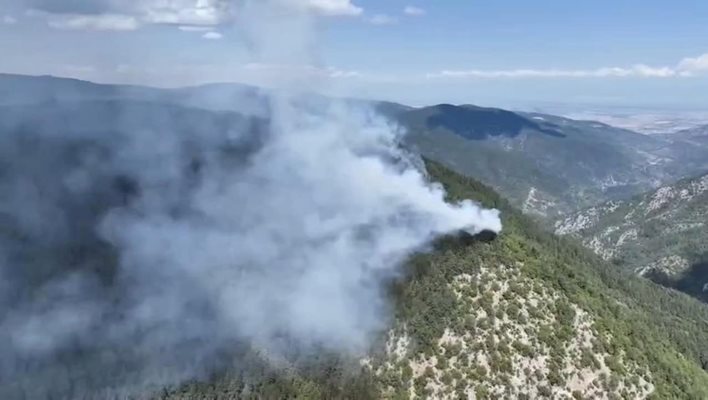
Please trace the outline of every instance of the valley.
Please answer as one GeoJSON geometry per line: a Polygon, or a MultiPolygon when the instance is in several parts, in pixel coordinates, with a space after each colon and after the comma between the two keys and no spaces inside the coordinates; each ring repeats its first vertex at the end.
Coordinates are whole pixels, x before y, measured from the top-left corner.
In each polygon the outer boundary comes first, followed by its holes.
{"type": "Polygon", "coordinates": [[[705,223],[708,219],[708,174],[694,178],[689,178],[628,200],[610,202],[572,214],[555,223],[555,232],[560,235],[568,235],[579,239],[586,246],[608,261],[662,284],[685,292],[704,301],[708,300],[705,285],[708,281],[708,272],[705,268],[705,262],[708,255],[708,228],[705,223]]]}

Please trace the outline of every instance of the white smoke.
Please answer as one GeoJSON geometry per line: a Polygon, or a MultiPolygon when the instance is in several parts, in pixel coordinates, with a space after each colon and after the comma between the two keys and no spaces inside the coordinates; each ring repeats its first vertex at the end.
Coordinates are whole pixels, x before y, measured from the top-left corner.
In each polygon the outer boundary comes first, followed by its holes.
{"type": "MultiPolygon", "coordinates": [[[[147,284],[135,314],[150,310],[164,317],[165,304],[179,311],[186,287],[215,307],[222,330],[262,341],[286,333],[305,344],[327,344],[340,349],[363,349],[369,338],[385,324],[382,285],[397,273],[404,258],[436,236],[465,228],[476,231],[501,229],[497,211],[481,209],[470,201],[456,205],[445,204],[441,188],[427,184],[420,172],[404,162],[406,156],[397,148],[395,130],[379,118],[349,109],[326,109],[318,115],[294,112],[276,113],[269,142],[252,158],[250,165],[236,173],[214,158],[203,163],[200,184],[185,193],[179,190],[187,185],[180,175],[179,143],[162,144],[162,155],[147,140],[129,148],[125,165],[134,165],[143,195],[127,209],[114,209],[101,226],[108,239],[122,250],[122,270],[136,277],[136,286],[147,284]],[[175,203],[185,208],[175,217],[175,203]]],[[[208,144],[205,154],[214,155],[219,143],[208,144]]]]}
{"type": "MultiPolygon", "coordinates": [[[[36,133],[38,143],[48,143],[44,151],[26,152],[15,136],[2,139],[16,148],[4,154],[21,176],[41,176],[40,187],[29,185],[27,180],[4,183],[9,197],[0,199],[0,217],[8,213],[18,229],[42,245],[48,228],[56,230],[51,239],[62,245],[88,239],[109,245],[118,260],[110,282],[98,283],[98,278],[65,260],[42,259],[61,274],[45,280],[42,297],[33,294],[0,307],[0,339],[8,339],[13,348],[0,347],[8,356],[0,364],[0,375],[16,376],[20,360],[41,358],[69,348],[129,349],[143,359],[140,378],[125,378],[137,387],[141,379],[157,385],[195,377],[216,363],[209,358],[233,341],[247,341],[275,355],[293,346],[303,349],[321,347],[340,352],[362,352],[390,321],[385,291],[387,283],[402,273],[401,268],[410,253],[424,248],[434,237],[464,229],[471,233],[502,230],[498,211],[483,209],[471,201],[448,205],[441,186],[428,183],[412,157],[398,146],[401,132],[396,126],[364,107],[333,101],[310,101],[292,91],[311,81],[290,81],[272,100],[270,121],[261,129],[262,123],[229,125],[189,122],[191,135],[179,133],[185,124],[170,112],[156,111],[150,116],[160,124],[159,130],[145,127],[128,111],[120,119],[130,127],[108,138],[90,131],[67,137],[53,131],[36,133]],[[115,175],[122,178],[124,198],[85,215],[104,194],[96,188],[115,175]],[[54,142],[99,141],[70,164],[62,162],[61,147],[54,142]],[[30,218],[35,210],[54,216],[58,224],[30,218]],[[165,374],[177,359],[192,366],[165,374]],[[22,197],[11,193],[27,193],[42,189],[46,196],[22,197]]],[[[293,0],[239,2],[241,27],[260,62],[311,62],[315,20],[293,0]]],[[[0,243],[0,276],[16,274],[17,268],[34,268],[9,250],[16,242],[0,243]]],[[[105,259],[91,259],[97,266],[105,259]]]]}

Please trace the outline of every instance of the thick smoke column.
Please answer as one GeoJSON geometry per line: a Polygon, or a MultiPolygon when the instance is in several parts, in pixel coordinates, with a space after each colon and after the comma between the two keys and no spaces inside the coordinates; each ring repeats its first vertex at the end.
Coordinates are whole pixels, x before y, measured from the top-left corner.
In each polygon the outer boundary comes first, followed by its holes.
{"type": "MultiPolygon", "coordinates": [[[[468,201],[453,205],[445,203],[443,189],[427,182],[409,155],[398,146],[399,130],[368,109],[341,102],[310,101],[304,96],[288,95],[304,82],[295,79],[273,97],[270,120],[171,110],[159,105],[71,105],[41,114],[49,121],[54,113],[82,116],[62,119],[67,126],[37,120],[30,128],[23,122],[21,106],[4,119],[0,147],[3,163],[0,178],[0,220],[6,228],[0,234],[0,381],[17,382],[13,388],[0,387],[0,394],[46,382],[56,393],[70,393],[53,367],[77,352],[89,355],[83,364],[130,370],[137,365],[135,375],[122,370],[119,384],[104,376],[91,387],[105,394],[139,391],[196,377],[217,365],[216,354],[236,342],[248,342],[277,357],[288,349],[321,347],[340,352],[361,352],[389,321],[384,290],[409,255],[440,235],[464,229],[472,232],[501,230],[499,214],[468,201]],[[101,118],[102,113],[120,116],[101,118]]],[[[234,11],[259,61],[293,64],[312,61],[314,32],[311,18],[298,1],[238,2],[234,11]]]]}

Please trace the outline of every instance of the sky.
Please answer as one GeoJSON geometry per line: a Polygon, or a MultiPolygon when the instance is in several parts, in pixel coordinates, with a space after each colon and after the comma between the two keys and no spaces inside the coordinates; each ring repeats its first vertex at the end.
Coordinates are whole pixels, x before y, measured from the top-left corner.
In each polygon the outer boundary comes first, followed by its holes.
{"type": "Polygon", "coordinates": [[[59,75],[101,82],[145,84],[162,87],[176,87],[212,82],[238,82],[267,86],[289,74],[308,74],[322,78],[318,91],[332,94],[397,101],[413,105],[441,103],[464,103],[532,109],[564,106],[583,107],[622,107],[699,110],[708,106],[708,2],[701,0],[606,0],[584,1],[550,0],[280,0],[296,3],[314,14],[319,34],[314,56],[297,63],[268,63],[253,57],[239,30],[240,21],[231,6],[239,0],[3,0],[0,7],[0,72],[59,75]]]}

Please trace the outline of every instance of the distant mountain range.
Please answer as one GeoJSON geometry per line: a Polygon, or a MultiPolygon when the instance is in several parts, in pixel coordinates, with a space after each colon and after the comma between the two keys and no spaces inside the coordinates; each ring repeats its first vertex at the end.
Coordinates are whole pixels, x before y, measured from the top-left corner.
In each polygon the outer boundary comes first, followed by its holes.
{"type": "Polygon", "coordinates": [[[29,76],[0,73],[0,106],[11,105],[103,100],[130,100],[178,105],[189,107],[219,111],[240,111],[249,115],[264,115],[268,114],[267,91],[251,86],[239,84],[211,84],[194,87],[167,89],[130,85],[100,84],[74,79],[45,76],[29,76]]]}
{"type": "Polygon", "coordinates": [[[502,210],[505,230],[492,241],[474,239],[465,241],[450,236],[437,242],[433,253],[415,256],[408,267],[409,276],[393,288],[397,316],[389,331],[383,333],[380,345],[364,358],[352,362],[362,367],[358,374],[348,373],[346,361],[317,359],[317,363],[291,364],[284,375],[261,366],[249,375],[243,372],[219,375],[209,382],[197,382],[165,391],[162,400],[182,400],[213,397],[240,398],[246,393],[259,398],[405,399],[415,398],[516,399],[703,399],[708,392],[708,358],[708,307],[696,301],[673,293],[604,263],[581,247],[536,228],[533,222],[487,187],[470,178],[461,176],[431,161],[426,165],[430,178],[445,185],[451,200],[473,199],[502,210]]]}
{"type": "Polygon", "coordinates": [[[438,161],[459,172],[477,177],[497,190],[526,212],[546,217],[552,217],[612,199],[623,199],[677,179],[708,170],[708,151],[683,141],[645,135],[592,121],[578,121],[560,117],[535,113],[517,113],[503,110],[466,106],[439,105],[425,108],[406,110],[397,116],[409,131],[408,142],[425,156],[438,161]]]}
{"type": "Polygon", "coordinates": [[[675,133],[666,135],[662,135],[664,138],[675,141],[680,141],[694,145],[708,147],[708,125],[704,125],[696,127],[679,131],[675,133]]]}
{"type": "MultiPolygon", "coordinates": [[[[11,369],[0,359],[0,398],[84,398],[123,397],[116,390],[125,382],[142,382],[151,392],[137,398],[189,399],[198,398],[330,398],[334,399],[429,398],[708,398],[708,306],[641,279],[606,262],[578,244],[544,231],[512,205],[523,206],[526,212],[550,216],[609,198],[623,197],[698,169],[706,161],[697,147],[651,137],[593,122],[470,106],[441,105],[414,109],[400,104],[349,100],[371,106],[409,131],[405,144],[423,153],[428,178],[445,186],[450,201],[473,200],[501,210],[504,228],[499,237],[444,237],[432,244],[429,252],[413,256],[406,265],[406,274],[390,284],[391,324],[368,355],[353,356],[314,352],[275,360],[253,343],[239,343],[219,355],[219,371],[205,373],[203,381],[168,388],[158,387],[145,372],[155,368],[131,348],[94,348],[78,341],[50,363],[29,361],[11,369]],[[478,176],[511,198],[510,202],[470,176],[478,176]]],[[[119,156],[102,147],[125,131],[145,131],[149,139],[134,146],[155,146],[156,155],[166,135],[212,135],[224,146],[216,156],[240,164],[268,132],[269,92],[241,85],[214,85],[184,89],[160,89],[96,84],[55,78],[0,75],[0,135],[13,135],[0,150],[0,189],[19,186],[5,183],[30,182],[27,193],[0,190],[0,237],[14,245],[10,260],[23,267],[17,275],[38,296],[51,300],[44,287],[54,274],[88,273],[105,285],[108,302],[121,297],[112,291],[118,263],[116,250],[95,238],[96,220],[115,205],[129,200],[138,190],[127,177],[102,172],[101,166],[119,156]],[[61,222],[87,235],[71,239],[51,232],[17,229],[17,219],[56,218],[56,210],[39,207],[36,199],[50,194],[70,217],[61,222]],[[78,182],[57,180],[78,165],[92,165],[97,178],[84,183],[95,200],[80,202],[69,189],[78,182]],[[47,260],[61,260],[59,270],[51,269],[47,260]]],[[[706,221],[704,210],[706,190],[703,179],[663,192],[652,211],[658,213],[680,200],[687,205],[669,219],[688,224],[706,221]]],[[[184,166],[187,173],[200,170],[200,159],[196,156],[184,166]]],[[[328,99],[313,95],[302,100],[304,108],[328,99]]],[[[24,297],[2,290],[0,294],[20,305],[24,297]]],[[[12,339],[0,331],[1,342],[12,347],[12,339]]]]}
{"type": "MultiPolygon", "coordinates": [[[[610,200],[624,199],[679,179],[708,171],[708,146],[696,146],[694,141],[701,140],[700,131],[668,136],[650,136],[592,121],[580,121],[546,114],[517,112],[469,105],[458,106],[446,104],[417,108],[394,103],[349,99],[350,103],[372,107],[406,129],[405,143],[427,158],[440,162],[458,172],[476,177],[497,190],[525,212],[549,219],[610,200]]],[[[48,112],[49,108],[68,110],[68,103],[80,101],[103,101],[104,111],[108,105],[131,110],[136,108],[127,105],[141,103],[146,107],[175,107],[242,114],[237,118],[254,117],[267,120],[270,112],[269,97],[272,91],[239,84],[216,84],[176,89],[164,89],[124,85],[104,85],[71,79],[0,74],[0,107],[24,105],[26,115],[41,115],[46,119],[60,111],[48,112]]],[[[307,107],[329,99],[315,94],[302,97],[302,106],[307,107]]]]}
{"type": "Polygon", "coordinates": [[[683,180],[626,201],[614,201],[572,214],[558,221],[555,226],[556,234],[576,236],[588,247],[606,259],[612,261],[619,266],[632,270],[657,282],[682,291],[708,302],[708,174],[697,178],[683,180]]]}

